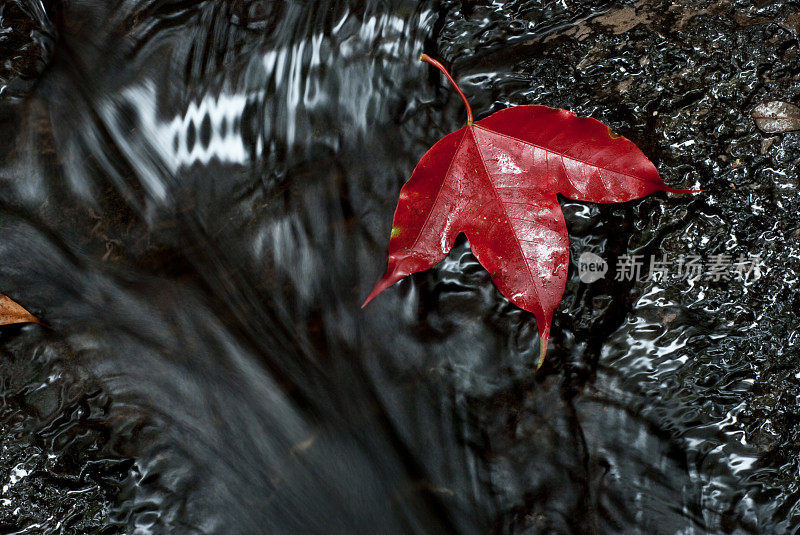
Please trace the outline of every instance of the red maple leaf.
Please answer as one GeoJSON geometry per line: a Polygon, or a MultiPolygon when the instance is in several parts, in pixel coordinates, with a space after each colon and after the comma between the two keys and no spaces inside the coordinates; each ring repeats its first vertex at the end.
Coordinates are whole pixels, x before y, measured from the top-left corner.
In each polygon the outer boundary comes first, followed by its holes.
{"type": "Polygon", "coordinates": [[[569,255],[568,233],[556,193],[575,200],[603,203],[625,202],[659,191],[686,193],[697,191],[671,188],[662,181],[655,167],[631,141],[612,132],[609,127],[592,118],[578,117],[569,111],[538,105],[524,105],[507,108],[475,123],[468,101],[452,77],[440,63],[423,54],[420,58],[443,72],[464,100],[468,114],[466,126],[442,138],[422,157],[409,180],[401,189],[391,232],[388,269],[367,298],[362,307],[390,285],[412,273],[427,270],[441,261],[451,249],[458,234],[463,232],[467,236],[473,254],[489,273],[500,292],[519,307],[535,315],[540,335],[539,367],[544,360],[553,312],[560,302],[567,278],[569,255]]]}

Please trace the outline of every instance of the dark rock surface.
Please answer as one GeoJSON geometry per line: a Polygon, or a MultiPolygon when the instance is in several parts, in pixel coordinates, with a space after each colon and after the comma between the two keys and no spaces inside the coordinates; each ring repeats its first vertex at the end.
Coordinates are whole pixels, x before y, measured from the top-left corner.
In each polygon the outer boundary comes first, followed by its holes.
{"type": "Polygon", "coordinates": [[[56,33],[51,17],[56,14],[57,0],[36,1],[26,0],[5,0],[0,6],[0,95],[6,99],[23,96],[37,78],[44,70],[52,55],[56,33]],[[46,6],[51,9],[48,13],[46,6]]]}

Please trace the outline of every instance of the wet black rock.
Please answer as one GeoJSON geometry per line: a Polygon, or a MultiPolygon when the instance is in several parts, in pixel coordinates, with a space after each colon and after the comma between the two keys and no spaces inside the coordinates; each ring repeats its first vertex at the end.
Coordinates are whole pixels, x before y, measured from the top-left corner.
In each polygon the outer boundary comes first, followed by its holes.
{"type": "Polygon", "coordinates": [[[0,98],[21,97],[26,93],[44,69],[52,56],[56,33],[51,17],[58,0],[48,0],[44,2],[37,0],[5,0],[0,6],[0,98]],[[52,8],[50,14],[45,6],[52,8]]]}
{"type": "Polygon", "coordinates": [[[89,534],[114,533],[121,524],[112,513],[112,508],[123,489],[133,462],[122,454],[127,445],[119,445],[120,429],[110,430],[111,403],[97,382],[84,369],[69,362],[74,356],[65,351],[63,344],[37,344],[34,350],[30,345],[35,331],[27,327],[5,327],[0,335],[0,374],[3,378],[4,397],[0,415],[0,532],[89,534]],[[16,355],[33,352],[33,358],[18,359],[16,355]]]}

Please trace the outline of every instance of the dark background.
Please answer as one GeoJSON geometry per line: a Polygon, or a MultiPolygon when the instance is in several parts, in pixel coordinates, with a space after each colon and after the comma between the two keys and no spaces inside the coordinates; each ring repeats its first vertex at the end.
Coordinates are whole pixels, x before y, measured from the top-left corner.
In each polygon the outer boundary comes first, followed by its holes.
{"type": "Polygon", "coordinates": [[[758,103],[777,100],[800,104],[800,4],[794,1],[513,1],[509,2],[72,0],[64,1],[3,0],[0,11],[0,289],[50,324],[0,329],[0,533],[793,533],[800,525],[800,360],[798,353],[798,172],[800,133],[761,134],[749,114],[758,103]],[[579,281],[574,264],[554,325],[547,362],[536,371],[536,321],[500,296],[462,238],[441,266],[398,283],[361,311],[359,305],[385,267],[385,253],[398,190],[426,149],[465,120],[461,101],[438,72],[416,60],[423,51],[449,65],[480,118],[510,105],[538,103],[593,116],[640,145],[670,186],[706,189],[697,196],[655,195],[637,202],[602,206],[562,200],[574,259],[588,249],[614,262],[621,254],[759,255],[766,266],[759,280],[579,281]]]}

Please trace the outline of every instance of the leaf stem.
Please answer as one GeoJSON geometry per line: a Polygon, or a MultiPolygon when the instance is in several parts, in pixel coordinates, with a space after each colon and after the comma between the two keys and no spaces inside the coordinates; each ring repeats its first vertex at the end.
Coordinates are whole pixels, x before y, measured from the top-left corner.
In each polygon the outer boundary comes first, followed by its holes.
{"type": "Polygon", "coordinates": [[[432,65],[442,72],[448,79],[460,95],[467,109],[467,126],[473,126],[473,116],[470,104],[462,91],[456,82],[444,66],[438,61],[423,53],[420,57],[420,60],[428,63],[432,65]]]}

